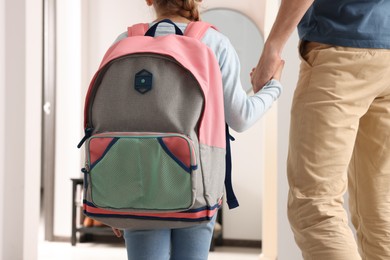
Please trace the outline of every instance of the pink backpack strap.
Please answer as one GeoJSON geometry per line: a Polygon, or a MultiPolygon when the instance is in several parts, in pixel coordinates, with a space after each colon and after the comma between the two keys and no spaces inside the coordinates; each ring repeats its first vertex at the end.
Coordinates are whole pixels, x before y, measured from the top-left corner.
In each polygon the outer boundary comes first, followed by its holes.
{"type": "Polygon", "coordinates": [[[128,37],[133,36],[141,36],[145,35],[146,32],[149,28],[149,24],[145,23],[138,23],[140,24],[136,24],[130,27],[128,27],[128,37]]]}
{"type": "Polygon", "coordinates": [[[193,22],[189,23],[185,31],[184,35],[190,37],[200,40],[202,39],[206,31],[210,28],[217,30],[218,29],[214,26],[208,23],[201,21],[196,21],[198,22],[193,22]]]}

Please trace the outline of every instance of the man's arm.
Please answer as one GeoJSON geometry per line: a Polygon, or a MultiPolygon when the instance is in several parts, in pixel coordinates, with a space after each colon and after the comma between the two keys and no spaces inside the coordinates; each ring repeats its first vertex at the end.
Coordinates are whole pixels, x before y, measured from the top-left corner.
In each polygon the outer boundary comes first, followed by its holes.
{"type": "Polygon", "coordinates": [[[255,93],[261,89],[265,84],[265,83],[271,79],[282,61],[281,58],[281,54],[286,43],[291,34],[297,26],[303,16],[315,0],[282,0],[278,13],[270,33],[265,43],[263,51],[258,64],[252,74],[252,81],[253,89],[255,93]]]}

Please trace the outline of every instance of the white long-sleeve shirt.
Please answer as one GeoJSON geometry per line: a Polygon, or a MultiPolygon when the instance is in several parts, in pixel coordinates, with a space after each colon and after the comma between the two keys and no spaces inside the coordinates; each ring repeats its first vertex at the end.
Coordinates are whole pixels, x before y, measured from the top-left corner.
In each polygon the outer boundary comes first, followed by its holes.
{"type": "MultiPolygon", "coordinates": [[[[279,97],[282,91],[282,86],[278,80],[271,80],[259,91],[253,95],[248,96],[242,86],[240,78],[240,62],[237,54],[229,39],[221,33],[215,30],[210,28],[206,32],[202,40],[215,54],[221,70],[223,85],[225,119],[230,128],[238,132],[245,131],[257,122],[279,97]]],[[[165,23],[160,23],[156,31],[155,37],[175,33],[174,28],[171,24],[165,23]]],[[[184,33],[187,24],[183,23],[175,23],[184,33]]],[[[117,38],[116,42],[127,37],[127,31],[117,38]]]]}

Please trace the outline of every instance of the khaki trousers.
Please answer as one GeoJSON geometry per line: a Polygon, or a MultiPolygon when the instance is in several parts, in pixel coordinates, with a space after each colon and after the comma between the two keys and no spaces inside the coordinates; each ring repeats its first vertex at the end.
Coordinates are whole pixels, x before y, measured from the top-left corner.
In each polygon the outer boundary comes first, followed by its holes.
{"type": "Polygon", "coordinates": [[[291,116],[290,138],[287,170],[290,188],[288,202],[288,215],[296,242],[302,251],[304,259],[315,260],[390,260],[390,50],[350,48],[305,42],[301,43],[300,50],[302,60],[300,70],[300,79],[294,94],[291,116]],[[357,242],[349,227],[347,214],[343,206],[344,201],[343,196],[349,190],[349,207],[352,217],[352,222],[357,232],[357,242]]]}

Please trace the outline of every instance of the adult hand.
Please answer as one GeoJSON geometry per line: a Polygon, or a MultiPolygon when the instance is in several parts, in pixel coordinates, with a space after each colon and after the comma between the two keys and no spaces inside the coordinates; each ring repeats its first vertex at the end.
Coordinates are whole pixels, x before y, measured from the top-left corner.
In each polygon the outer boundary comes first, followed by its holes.
{"type": "Polygon", "coordinates": [[[258,63],[257,67],[252,70],[251,77],[251,81],[254,93],[258,92],[266,83],[273,78],[279,80],[280,78],[281,70],[283,69],[284,61],[280,57],[279,53],[266,46],[265,46],[262,54],[258,63]],[[278,68],[280,70],[278,73],[278,68]]]}
{"type": "Polygon", "coordinates": [[[112,227],[112,230],[115,235],[119,238],[122,237],[122,234],[120,230],[112,227]]]}

